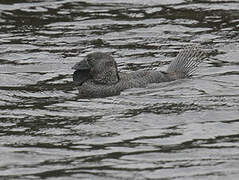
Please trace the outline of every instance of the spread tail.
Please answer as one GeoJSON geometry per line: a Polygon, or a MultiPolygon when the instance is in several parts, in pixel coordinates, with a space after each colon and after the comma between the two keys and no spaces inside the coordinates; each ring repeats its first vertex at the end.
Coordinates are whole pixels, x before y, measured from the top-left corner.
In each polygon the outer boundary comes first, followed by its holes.
{"type": "Polygon", "coordinates": [[[167,70],[168,75],[174,79],[178,79],[188,77],[192,75],[197,68],[200,63],[206,58],[206,56],[205,52],[200,49],[199,47],[195,46],[191,47],[186,48],[179,52],[179,53],[176,57],[170,64],[167,70]]]}

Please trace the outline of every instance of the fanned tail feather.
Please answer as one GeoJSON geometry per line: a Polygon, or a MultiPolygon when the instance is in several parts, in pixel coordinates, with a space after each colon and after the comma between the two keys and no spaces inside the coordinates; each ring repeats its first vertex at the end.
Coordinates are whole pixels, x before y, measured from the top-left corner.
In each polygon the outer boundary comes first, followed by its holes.
{"type": "Polygon", "coordinates": [[[197,46],[191,46],[193,47],[188,47],[182,50],[170,64],[167,70],[167,73],[171,76],[176,79],[178,79],[191,76],[195,71],[198,67],[198,66],[206,57],[206,55],[204,51],[202,50],[197,46]]]}

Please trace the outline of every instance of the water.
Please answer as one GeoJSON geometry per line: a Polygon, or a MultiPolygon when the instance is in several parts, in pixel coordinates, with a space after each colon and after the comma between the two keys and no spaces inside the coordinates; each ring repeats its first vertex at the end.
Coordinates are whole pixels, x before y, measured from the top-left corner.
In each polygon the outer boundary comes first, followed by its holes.
{"type": "Polygon", "coordinates": [[[71,180],[80,179],[210,179],[239,179],[239,83],[238,79],[239,55],[239,1],[206,0],[202,1],[167,0],[159,1],[124,0],[80,1],[76,0],[48,1],[23,0],[18,1],[0,0],[0,153],[0,179],[41,179],[54,180],[67,179],[71,180]],[[77,89],[72,82],[72,66],[87,54],[94,51],[110,52],[116,60],[121,71],[133,71],[139,69],[165,69],[181,48],[193,43],[200,44],[208,53],[208,58],[200,67],[194,77],[178,81],[151,85],[146,88],[142,88],[126,90],[118,96],[94,99],[80,99],[77,95],[77,89]]]}

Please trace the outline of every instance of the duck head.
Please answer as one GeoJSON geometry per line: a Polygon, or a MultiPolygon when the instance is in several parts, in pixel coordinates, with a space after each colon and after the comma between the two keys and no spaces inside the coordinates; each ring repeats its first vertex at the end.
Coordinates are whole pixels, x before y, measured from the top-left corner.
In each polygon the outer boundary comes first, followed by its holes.
{"type": "Polygon", "coordinates": [[[117,65],[115,61],[112,56],[111,56],[107,53],[96,52],[94,53],[88,54],[83,60],[75,64],[75,65],[71,68],[76,70],[73,75],[73,81],[80,85],[82,84],[89,79],[92,79],[95,83],[100,84],[111,85],[117,83],[119,80],[117,65]]]}

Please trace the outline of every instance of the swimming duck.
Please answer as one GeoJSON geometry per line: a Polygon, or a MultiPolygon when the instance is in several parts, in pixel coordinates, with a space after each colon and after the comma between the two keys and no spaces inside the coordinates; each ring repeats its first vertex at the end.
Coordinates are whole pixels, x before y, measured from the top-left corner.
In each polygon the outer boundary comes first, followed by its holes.
{"type": "Polygon", "coordinates": [[[206,58],[204,51],[196,46],[187,48],[183,49],[169,65],[168,69],[166,71],[140,70],[128,73],[120,72],[118,71],[117,64],[113,57],[110,54],[101,52],[96,52],[88,54],[83,60],[77,63],[71,68],[75,70],[73,76],[73,80],[77,86],[79,90],[79,96],[82,98],[95,98],[112,96],[119,95],[124,89],[144,87],[151,83],[157,83],[171,81],[184,78],[191,76],[193,72],[197,69],[198,65],[206,58]]]}

